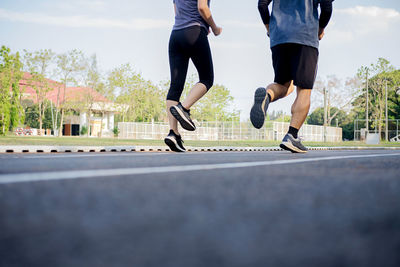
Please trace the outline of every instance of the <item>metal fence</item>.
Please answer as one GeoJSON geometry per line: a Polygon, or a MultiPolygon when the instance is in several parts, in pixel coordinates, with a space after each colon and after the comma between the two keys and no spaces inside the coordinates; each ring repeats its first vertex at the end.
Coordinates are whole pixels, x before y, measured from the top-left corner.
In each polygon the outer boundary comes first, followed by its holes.
{"type": "MultiPolygon", "coordinates": [[[[203,122],[195,124],[197,127],[195,132],[183,131],[181,132],[183,136],[184,140],[202,140],[213,141],[236,140],[281,140],[287,132],[289,127],[289,123],[267,121],[263,128],[259,130],[254,128],[249,122],[203,122]]],[[[119,133],[118,137],[122,139],[151,139],[156,140],[163,139],[169,131],[169,127],[168,123],[160,123],[156,122],[152,123],[136,122],[118,122],[119,133]]],[[[306,141],[313,141],[320,142],[324,141],[324,127],[313,125],[303,125],[298,134],[306,141]]],[[[331,142],[338,142],[342,140],[342,129],[335,127],[326,127],[326,141],[331,142]]]]}
{"type": "MultiPolygon", "coordinates": [[[[366,120],[364,119],[356,119],[354,122],[354,140],[365,140],[367,132],[372,133],[379,133],[378,126],[378,120],[369,120],[368,127],[368,131],[367,131],[366,126],[366,120]]],[[[394,119],[396,120],[390,119],[392,120],[388,120],[388,140],[392,140],[394,141],[399,140],[400,136],[400,120],[398,119],[394,119]]],[[[382,129],[380,138],[383,140],[385,139],[386,124],[386,120],[381,120],[382,129]]]]}

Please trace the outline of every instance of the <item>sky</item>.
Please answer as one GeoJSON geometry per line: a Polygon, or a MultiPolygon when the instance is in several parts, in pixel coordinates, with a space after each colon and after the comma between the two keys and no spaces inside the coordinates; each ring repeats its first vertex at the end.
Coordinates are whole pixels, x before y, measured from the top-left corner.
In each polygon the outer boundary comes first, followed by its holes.
{"type": "MultiPolygon", "coordinates": [[[[6,45],[13,51],[48,49],[61,53],[74,49],[80,49],[88,56],[96,53],[100,69],[105,72],[128,62],[145,78],[157,84],[169,79],[168,46],[169,37],[174,21],[174,16],[172,0],[141,1],[134,0],[0,0],[0,45],[6,45]]],[[[325,31],[325,36],[320,45],[318,76],[322,78],[332,74],[344,80],[355,75],[359,68],[376,62],[379,57],[387,58],[396,68],[400,69],[400,0],[335,0],[332,19],[325,31]]],[[[215,83],[225,85],[235,99],[232,109],[241,110],[241,120],[248,119],[255,89],[271,83],[274,77],[268,38],[257,9],[257,0],[236,1],[228,0],[211,0],[212,14],[217,24],[223,28],[222,34],[217,37],[209,34],[209,39],[214,61],[215,83]]],[[[288,97],[271,104],[269,110],[282,111],[288,114],[296,94],[292,94],[288,97]]],[[[189,74],[196,73],[192,63],[189,69],[189,74]]]]}

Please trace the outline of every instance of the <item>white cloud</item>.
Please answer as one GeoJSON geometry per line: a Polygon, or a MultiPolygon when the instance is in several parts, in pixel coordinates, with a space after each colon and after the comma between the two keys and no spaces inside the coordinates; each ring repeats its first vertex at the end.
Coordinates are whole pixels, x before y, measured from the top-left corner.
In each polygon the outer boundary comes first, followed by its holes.
{"type": "Polygon", "coordinates": [[[333,13],[332,23],[328,26],[326,38],[329,38],[331,44],[344,43],[348,43],[367,38],[371,40],[377,36],[388,36],[397,31],[396,26],[400,21],[400,13],[394,9],[382,8],[374,6],[356,6],[351,8],[341,9],[334,9],[334,15],[333,13]]]}
{"type": "Polygon", "coordinates": [[[343,9],[335,9],[334,11],[335,13],[351,15],[352,16],[358,16],[366,18],[366,17],[384,19],[400,18],[400,13],[397,11],[393,9],[376,7],[377,6],[355,6],[355,7],[343,9]]]}
{"type": "Polygon", "coordinates": [[[61,2],[57,1],[45,2],[44,5],[51,8],[55,8],[61,10],[66,10],[77,11],[75,10],[102,11],[107,10],[108,6],[107,2],[102,1],[90,0],[68,0],[70,1],[65,1],[61,2]]]}
{"type": "Polygon", "coordinates": [[[85,8],[89,9],[102,10],[106,9],[107,5],[104,1],[92,1],[94,0],[87,1],[89,0],[83,1],[81,0],[76,2],[77,5],[82,7],[85,8]]]}
{"type": "Polygon", "coordinates": [[[32,23],[66,27],[89,28],[118,28],[132,30],[142,30],[166,28],[171,27],[171,22],[166,20],[158,20],[141,18],[129,20],[121,20],[98,18],[92,18],[85,16],[55,16],[37,13],[19,12],[15,12],[0,8],[0,19],[15,22],[32,23]]]}

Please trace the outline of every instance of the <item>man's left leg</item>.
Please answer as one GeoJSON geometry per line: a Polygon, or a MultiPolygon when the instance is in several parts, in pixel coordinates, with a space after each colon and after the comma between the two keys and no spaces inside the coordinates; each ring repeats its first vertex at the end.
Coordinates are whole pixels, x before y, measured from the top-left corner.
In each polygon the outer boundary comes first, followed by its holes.
{"type": "Polygon", "coordinates": [[[280,147],[286,150],[288,150],[294,153],[303,153],[307,152],[307,148],[302,145],[300,140],[298,137],[298,132],[305,120],[308,114],[310,108],[311,94],[312,89],[304,89],[297,87],[297,95],[296,99],[293,104],[291,110],[292,115],[289,130],[282,141],[280,147]]]}
{"type": "Polygon", "coordinates": [[[310,107],[311,94],[312,90],[310,89],[303,89],[298,87],[297,90],[297,96],[291,108],[292,117],[291,119],[290,126],[296,128],[296,129],[300,129],[304,122],[308,114],[310,107]]]}

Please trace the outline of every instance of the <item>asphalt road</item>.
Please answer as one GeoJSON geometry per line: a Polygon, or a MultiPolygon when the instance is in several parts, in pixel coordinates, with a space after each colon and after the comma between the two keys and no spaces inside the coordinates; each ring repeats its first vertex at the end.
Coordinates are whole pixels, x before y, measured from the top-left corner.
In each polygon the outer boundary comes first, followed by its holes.
{"type": "Polygon", "coordinates": [[[339,267],[344,266],[400,266],[400,151],[313,151],[305,155],[276,152],[190,153],[183,154],[163,153],[43,154],[0,154],[0,266],[160,266],[164,267],[215,266],[301,266],[339,267]]]}

